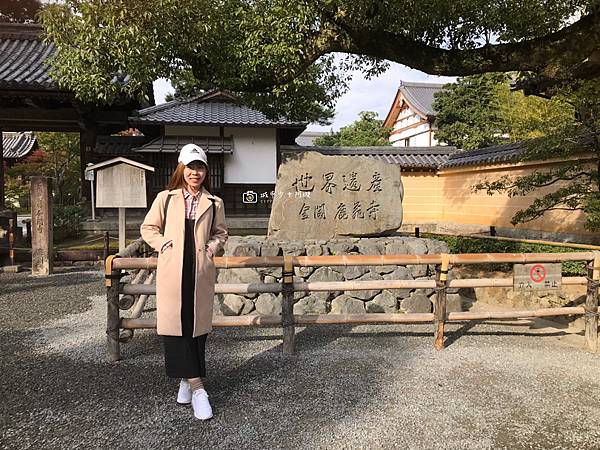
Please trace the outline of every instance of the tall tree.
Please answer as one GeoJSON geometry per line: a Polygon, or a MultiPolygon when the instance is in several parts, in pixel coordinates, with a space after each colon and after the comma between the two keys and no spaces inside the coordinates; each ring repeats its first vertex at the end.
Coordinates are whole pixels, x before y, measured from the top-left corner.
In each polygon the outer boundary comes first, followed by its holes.
{"type": "Polygon", "coordinates": [[[347,126],[341,128],[339,132],[332,133],[315,139],[315,145],[326,146],[387,146],[391,145],[388,138],[390,130],[383,127],[383,121],[377,119],[377,112],[368,111],[359,112],[359,119],[347,126]]]}
{"type": "Polygon", "coordinates": [[[19,178],[25,181],[32,176],[41,175],[54,178],[56,189],[55,203],[62,205],[66,203],[73,204],[79,200],[78,190],[80,185],[79,158],[79,133],[42,132],[37,134],[39,149],[35,151],[21,163],[17,164],[7,171],[8,177],[19,178]]]}
{"type": "Polygon", "coordinates": [[[33,22],[37,13],[38,13],[41,8],[41,2],[38,0],[3,0],[0,4],[0,22],[15,22],[20,23],[29,22],[33,22]]]}
{"type": "Polygon", "coordinates": [[[600,73],[600,5],[597,0],[562,0],[493,2],[480,0],[409,2],[398,0],[322,0],[311,2],[284,0],[224,0],[217,2],[206,0],[68,0],[46,6],[41,16],[48,38],[56,44],[59,53],[53,63],[55,74],[64,88],[75,91],[81,100],[109,101],[119,94],[142,95],[144,86],[160,77],[175,78],[181,70],[191,71],[202,89],[218,87],[236,91],[261,93],[264,108],[272,112],[284,109],[290,116],[296,107],[304,107],[315,91],[326,92],[327,98],[314,99],[328,106],[344,88],[344,68],[358,68],[368,75],[385,69],[387,61],[394,61],[433,74],[462,76],[491,71],[529,70],[540,75],[540,84],[577,77],[589,77],[600,73]],[[350,54],[341,65],[334,66],[326,57],[335,51],[350,54]],[[126,74],[127,83],[111,83],[120,74],[126,74]]]}
{"type": "Polygon", "coordinates": [[[551,170],[540,170],[526,176],[514,177],[508,176],[478,184],[475,189],[484,189],[491,195],[497,193],[506,193],[510,196],[532,195],[537,197],[530,206],[517,212],[512,219],[513,224],[524,223],[542,217],[546,212],[555,210],[582,211],[586,220],[585,227],[592,231],[600,231],[600,78],[594,80],[573,82],[554,88],[554,99],[566,105],[565,109],[566,113],[552,126],[545,129],[545,133],[539,138],[523,142],[524,151],[520,157],[520,161],[527,161],[557,159],[562,162],[559,167],[551,170]],[[538,195],[538,189],[554,187],[551,192],[545,195],[538,195]]]}
{"type": "Polygon", "coordinates": [[[436,140],[466,150],[479,148],[503,142],[504,126],[501,119],[500,102],[500,92],[506,89],[507,77],[503,74],[497,73],[461,77],[454,83],[445,85],[445,89],[435,94],[433,107],[436,112],[435,123],[437,127],[436,140]]]}

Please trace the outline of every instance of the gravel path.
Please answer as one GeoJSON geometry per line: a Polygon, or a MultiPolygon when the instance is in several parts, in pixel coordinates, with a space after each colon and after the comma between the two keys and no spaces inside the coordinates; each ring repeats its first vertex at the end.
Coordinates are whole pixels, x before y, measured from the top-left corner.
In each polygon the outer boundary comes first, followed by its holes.
{"type": "Polygon", "coordinates": [[[278,329],[217,329],[209,336],[207,388],[215,411],[214,419],[205,423],[193,420],[191,409],[174,404],[177,384],[163,375],[161,340],[151,331],[136,332],[133,341],[122,346],[124,360],[114,365],[105,361],[105,296],[99,272],[63,272],[47,278],[34,279],[26,274],[0,274],[0,448],[79,448],[316,449],[394,448],[405,449],[598,449],[600,445],[600,355],[592,355],[571,344],[560,330],[533,329],[527,321],[516,324],[454,324],[448,327],[449,348],[437,353],[432,347],[431,326],[332,326],[297,329],[297,354],[288,358],[281,354],[281,335],[278,329]]]}

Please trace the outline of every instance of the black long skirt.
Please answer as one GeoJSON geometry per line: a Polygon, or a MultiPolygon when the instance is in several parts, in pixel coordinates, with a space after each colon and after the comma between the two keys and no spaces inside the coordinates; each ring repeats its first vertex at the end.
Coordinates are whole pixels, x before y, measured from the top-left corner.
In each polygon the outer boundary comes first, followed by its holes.
{"type": "Polygon", "coordinates": [[[185,226],[185,237],[183,261],[181,299],[181,312],[182,336],[163,336],[166,375],[173,378],[193,378],[206,376],[205,352],[206,334],[193,338],[193,334],[195,314],[194,309],[195,274],[196,252],[194,234],[195,219],[186,219],[185,226]]]}

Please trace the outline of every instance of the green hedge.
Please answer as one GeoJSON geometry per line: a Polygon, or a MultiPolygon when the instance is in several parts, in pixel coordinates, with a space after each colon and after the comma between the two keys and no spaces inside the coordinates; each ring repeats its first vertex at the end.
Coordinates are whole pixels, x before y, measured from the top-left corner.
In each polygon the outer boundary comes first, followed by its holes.
{"type": "MultiPolygon", "coordinates": [[[[590,250],[558,246],[554,246],[549,244],[537,244],[488,239],[476,238],[457,236],[433,235],[427,235],[426,237],[443,241],[447,243],[449,248],[450,253],[556,253],[579,252],[585,252],[590,250]]],[[[582,276],[586,275],[585,262],[581,261],[572,262],[571,261],[562,263],[563,276],[582,276]]],[[[512,264],[490,264],[495,270],[508,271],[512,270],[512,264]]]]}

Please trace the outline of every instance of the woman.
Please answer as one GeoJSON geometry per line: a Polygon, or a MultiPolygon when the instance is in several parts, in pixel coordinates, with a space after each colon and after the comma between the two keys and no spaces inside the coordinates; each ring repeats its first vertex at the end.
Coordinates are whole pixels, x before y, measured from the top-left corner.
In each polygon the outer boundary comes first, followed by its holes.
{"type": "Polygon", "coordinates": [[[180,404],[192,404],[195,417],[204,421],[212,417],[212,409],[201,378],[205,376],[205,345],[207,334],[211,331],[214,289],[216,274],[213,257],[223,246],[228,237],[222,200],[209,193],[209,174],[206,153],[196,144],[187,144],[181,150],[178,160],[179,164],[172,175],[166,190],[158,194],[141,226],[141,237],[158,252],[157,284],[157,333],[163,336],[166,374],[170,377],[181,379],[177,400],[180,404]]]}

